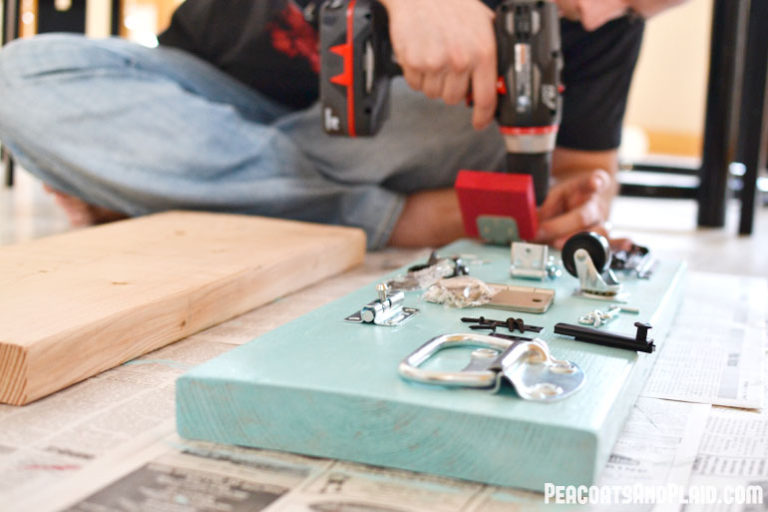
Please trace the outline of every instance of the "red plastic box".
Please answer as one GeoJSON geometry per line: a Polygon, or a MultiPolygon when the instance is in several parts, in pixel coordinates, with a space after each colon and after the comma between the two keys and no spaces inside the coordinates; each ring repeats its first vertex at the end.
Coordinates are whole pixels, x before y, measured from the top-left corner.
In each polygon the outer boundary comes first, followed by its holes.
{"type": "Polygon", "coordinates": [[[479,237],[477,222],[478,216],[487,216],[510,217],[516,221],[520,238],[524,240],[530,240],[534,238],[538,226],[532,176],[523,174],[496,173],[481,171],[461,170],[458,174],[455,184],[465,229],[468,235],[472,237],[479,237]]]}

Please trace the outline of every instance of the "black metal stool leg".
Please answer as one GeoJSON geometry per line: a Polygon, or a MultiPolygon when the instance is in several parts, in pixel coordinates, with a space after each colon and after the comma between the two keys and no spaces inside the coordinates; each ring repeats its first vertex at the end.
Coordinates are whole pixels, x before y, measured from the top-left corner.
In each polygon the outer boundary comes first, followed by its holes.
{"type": "MultiPolygon", "coordinates": [[[[3,24],[0,27],[0,43],[3,45],[16,38],[18,33],[18,17],[20,0],[3,0],[1,4],[3,24]]],[[[4,180],[5,186],[10,187],[14,185],[14,163],[10,154],[5,147],[0,147],[0,165],[4,172],[4,180]]]]}
{"type": "Polygon", "coordinates": [[[739,234],[748,235],[752,233],[753,229],[758,171],[766,166],[765,141],[768,136],[766,117],[768,110],[768,102],[766,102],[766,74],[768,70],[768,39],[765,34],[765,28],[768,24],[768,3],[764,0],[751,0],[746,46],[744,73],[739,121],[739,142],[737,160],[744,164],[745,171],[741,193],[741,206],[739,234]]]}
{"type": "Polygon", "coordinates": [[[3,148],[0,151],[0,155],[2,163],[2,167],[4,170],[4,178],[5,186],[12,187],[14,183],[14,162],[9,152],[3,148]]]}
{"type": "Polygon", "coordinates": [[[715,0],[713,8],[712,31],[704,139],[698,201],[698,226],[721,227],[725,225],[725,214],[728,191],[729,165],[732,161],[733,123],[734,119],[733,110],[736,105],[734,92],[739,88],[740,84],[737,80],[743,67],[743,37],[739,29],[744,26],[748,4],[748,0],[715,0]]]}

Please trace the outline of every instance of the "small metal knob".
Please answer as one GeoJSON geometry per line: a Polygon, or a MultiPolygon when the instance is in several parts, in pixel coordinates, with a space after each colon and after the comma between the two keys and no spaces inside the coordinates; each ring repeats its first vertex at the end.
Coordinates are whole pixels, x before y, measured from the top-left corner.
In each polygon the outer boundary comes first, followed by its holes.
{"type": "Polygon", "coordinates": [[[376,286],[379,301],[383,303],[387,300],[388,296],[389,286],[385,283],[381,283],[376,286]]]}
{"type": "Polygon", "coordinates": [[[652,328],[650,324],[641,322],[635,322],[634,324],[637,328],[636,336],[636,340],[640,342],[647,342],[647,336],[648,330],[652,328]]]}

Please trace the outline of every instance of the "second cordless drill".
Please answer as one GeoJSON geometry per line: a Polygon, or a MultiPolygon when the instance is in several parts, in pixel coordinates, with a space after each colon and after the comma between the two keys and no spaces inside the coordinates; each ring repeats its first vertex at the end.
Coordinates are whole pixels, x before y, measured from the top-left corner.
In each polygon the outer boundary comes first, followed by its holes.
{"type": "MultiPolygon", "coordinates": [[[[507,172],[532,175],[536,202],[540,205],[547,195],[551,163],[562,105],[560,75],[562,64],[558,10],[555,3],[541,0],[503,0],[497,6],[494,24],[498,59],[498,103],[495,117],[507,148],[507,172]]],[[[320,10],[320,52],[321,58],[320,93],[325,131],[331,134],[362,136],[375,134],[388,114],[389,83],[391,78],[403,73],[394,60],[388,32],[388,20],[385,8],[374,0],[327,0],[320,10]]]]}

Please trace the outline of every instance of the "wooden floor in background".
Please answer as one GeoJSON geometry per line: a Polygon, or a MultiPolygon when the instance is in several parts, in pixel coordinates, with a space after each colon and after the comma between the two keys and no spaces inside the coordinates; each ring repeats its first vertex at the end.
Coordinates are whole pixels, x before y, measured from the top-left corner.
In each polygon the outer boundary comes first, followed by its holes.
{"type": "MultiPolygon", "coordinates": [[[[727,227],[722,229],[701,229],[696,227],[696,205],[694,201],[628,198],[620,197],[615,201],[612,219],[615,236],[629,236],[639,243],[648,246],[661,257],[685,259],[692,270],[768,277],[768,208],[760,207],[757,212],[754,233],[750,238],[737,236],[738,203],[734,202],[729,209],[727,227]]],[[[70,230],[66,218],[54,203],[52,197],[44,192],[39,182],[25,173],[19,172],[16,185],[12,189],[0,188],[0,246],[70,230]]],[[[379,274],[426,255],[428,251],[410,250],[387,250],[369,254],[364,268],[350,275],[349,279],[361,285],[366,277],[373,279],[379,274]]]]}

